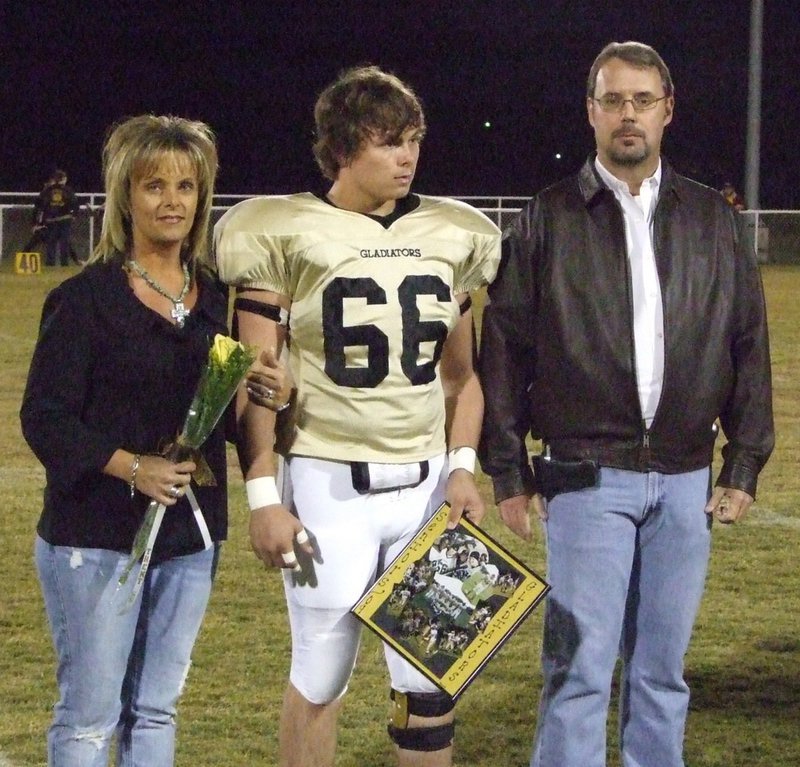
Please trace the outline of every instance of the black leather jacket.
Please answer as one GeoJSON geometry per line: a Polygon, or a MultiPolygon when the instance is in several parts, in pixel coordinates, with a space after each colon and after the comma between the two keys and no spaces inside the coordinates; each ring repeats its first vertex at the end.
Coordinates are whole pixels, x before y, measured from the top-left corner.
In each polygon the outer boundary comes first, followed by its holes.
{"type": "Polygon", "coordinates": [[[712,460],[718,419],[727,438],[718,484],[755,494],[757,478],[774,445],[769,351],[763,292],[755,257],[741,244],[733,214],[719,193],[679,175],[662,159],[662,176],[653,229],[654,249],[663,302],[665,354],[663,389],[651,428],[645,429],[638,397],[634,353],[631,285],[622,210],[614,196],[597,175],[591,156],[579,173],[537,194],[503,234],[503,259],[483,315],[480,364],[485,400],[485,415],[480,454],[483,469],[492,477],[497,501],[533,490],[525,443],[527,433],[548,443],[555,459],[592,458],[601,465],[637,471],[684,472],[708,466],[712,460]]]}

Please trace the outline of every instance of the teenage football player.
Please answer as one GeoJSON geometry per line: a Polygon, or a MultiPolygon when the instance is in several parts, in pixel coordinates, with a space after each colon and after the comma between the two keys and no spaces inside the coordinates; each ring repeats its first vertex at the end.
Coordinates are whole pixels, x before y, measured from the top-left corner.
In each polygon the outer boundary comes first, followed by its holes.
{"type": "MultiPolygon", "coordinates": [[[[315,109],[315,157],[330,186],[325,195],[307,193],[251,199],[230,209],[214,229],[219,276],[238,289],[235,310],[241,340],[271,353],[288,343],[290,366],[296,381],[285,473],[292,492],[275,480],[274,445],[276,410],[258,406],[252,399],[269,399],[275,392],[254,376],[237,401],[241,461],[251,510],[250,535],[255,554],[268,566],[283,568],[292,638],[291,671],[280,726],[281,767],[322,767],[334,764],[337,715],[356,660],[361,626],[349,610],[445,499],[451,504],[451,527],[464,514],[479,522],[485,511],[472,475],[484,401],[473,365],[473,328],[470,293],[492,280],[499,261],[500,231],[482,214],[465,203],[410,193],[426,123],[415,93],[396,77],[373,66],[348,70],[320,94],[315,109]]],[[[389,731],[402,766],[450,765],[454,727],[453,700],[387,646],[393,705],[389,731]]]]}

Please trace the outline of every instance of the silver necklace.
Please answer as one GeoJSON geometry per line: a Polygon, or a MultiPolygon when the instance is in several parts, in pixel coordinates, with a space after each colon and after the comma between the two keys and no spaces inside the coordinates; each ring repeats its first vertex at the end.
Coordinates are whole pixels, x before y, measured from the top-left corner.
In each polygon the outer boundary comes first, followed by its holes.
{"type": "Polygon", "coordinates": [[[143,279],[152,289],[172,302],[174,306],[170,314],[180,328],[183,327],[186,319],[190,314],[190,310],[185,307],[184,300],[189,290],[191,284],[191,280],[188,267],[186,263],[182,263],[182,269],[184,277],[184,283],[180,293],[176,298],[167,292],[164,288],[151,277],[148,272],[137,263],[136,260],[132,259],[128,262],[132,270],[143,279]]]}

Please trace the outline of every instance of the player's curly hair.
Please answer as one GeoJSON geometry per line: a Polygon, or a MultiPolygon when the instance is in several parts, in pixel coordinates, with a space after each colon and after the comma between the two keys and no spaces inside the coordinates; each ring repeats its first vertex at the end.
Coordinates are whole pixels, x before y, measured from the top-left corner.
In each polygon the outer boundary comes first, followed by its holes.
{"type": "Polygon", "coordinates": [[[185,243],[182,258],[188,262],[206,262],[208,246],[208,231],[218,159],[214,133],[205,123],[180,117],[145,114],[125,119],[110,128],[103,151],[103,172],[106,197],[101,234],[91,261],[107,261],[119,254],[127,254],[132,246],[131,207],[131,187],[134,180],[154,171],[164,159],[176,154],[185,156],[196,170],[198,184],[198,201],[194,221],[185,243]]]}
{"type": "Polygon", "coordinates": [[[616,58],[621,60],[634,67],[643,69],[652,67],[658,70],[666,96],[674,96],[674,86],[668,67],[657,51],[650,46],[636,41],[627,41],[625,42],[612,42],[605,46],[595,59],[590,70],[587,81],[587,97],[592,98],[595,92],[597,78],[600,68],[611,59],[616,58]]]}
{"type": "Polygon", "coordinates": [[[313,149],[316,161],[324,176],[331,180],[336,180],[340,168],[354,158],[366,140],[375,135],[390,142],[397,139],[410,127],[424,134],[425,120],[420,100],[411,88],[394,75],[386,72],[375,66],[361,66],[344,70],[335,81],[322,91],[317,100],[314,112],[316,131],[313,149]]]}

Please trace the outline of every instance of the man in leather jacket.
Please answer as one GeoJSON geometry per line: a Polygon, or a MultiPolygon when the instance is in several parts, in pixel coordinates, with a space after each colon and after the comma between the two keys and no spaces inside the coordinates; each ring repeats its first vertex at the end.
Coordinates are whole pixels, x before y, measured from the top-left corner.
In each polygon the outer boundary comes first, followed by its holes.
{"type": "Polygon", "coordinates": [[[755,258],[739,239],[732,211],[716,191],[678,175],[660,154],[663,131],[673,118],[674,92],[669,70],[651,47],[630,42],[609,44],[597,57],[589,75],[586,106],[598,150],[578,173],[537,194],[504,233],[503,260],[484,313],[480,365],[486,401],[480,461],[492,480],[501,518],[517,535],[530,539],[529,506],[545,521],[549,583],[543,654],[544,683],[531,765],[538,767],[602,767],[605,763],[607,710],[616,660],[622,658],[620,745],[624,767],[683,767],[683,736],[689,696],[682,665],[704,586],[713,518],[725,524],[740,520],[755,499],[757,478],[774,445],[768,341],[763,293],[755,258]],[[718,420],[726,436],[722,468],[711,490],[711,467],[718,420]],[[531,471],[525,441],[528,433],[546,446],[531,471]]]}

